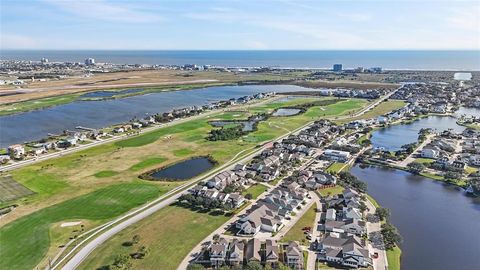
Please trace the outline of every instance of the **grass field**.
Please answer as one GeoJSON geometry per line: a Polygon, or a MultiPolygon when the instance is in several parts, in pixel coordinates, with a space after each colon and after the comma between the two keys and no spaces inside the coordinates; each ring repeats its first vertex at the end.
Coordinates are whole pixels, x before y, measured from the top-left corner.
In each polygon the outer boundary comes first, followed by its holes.
{"type": "Polygon", "coordinates": [[[415,161],[416,162],[424,164],[427,164],[425,165],[432,163],[436,161],[434,159],[424,158],[416,158],[415,161]]]}
{"type": "Polygon", "coordinates": [[[401,252],[400,248],[396,247],[395,248],[391,250],[387,250],[387,252],[388,270],[400,270],[400,264],[401,252]]]}
{"type": "Polygon", "coordinates": [[[161,164],[162,163],[168,160],[166,159],[168,158],[161,157],[154,157],[148,158],[134,165],[129,168],[132,171],[139,171],[152,166],[161,164]]]}
{"type": "Polygon", "coordinates": [[[255,199],[264,192],[268,189],[268,187],[262,184],[257,184],[251,186],[243,192],[242,191],[242,195],[251,194],[252,194],[252,198],[255,199]]]}
{"type": "Polygon", "coordinates": [[[135,224],[124,230],[97,249],[94,256],[88,257],[86,261],[82,263],[79,269],[96,269],[102,266],[111,264],[116,254],[127,254],[133,251],[131,248],[122,246],[122,243],[131,239],[133,235],[139,235],[141,244],[150,248],[151,252],[143,260],[132,260],[133,265],[133,269],[176,269],[185,256],[203,239],[222,224],[230,218],[223,215],[215,215],[192,211],[192,210],[176,206],[168,206],[150,217],[135,224]]]}
{"type": "Polygon", "coordinates": [[[336,122],[341,124],[355,120],[365,119],[372,118],[382,115],[405,106],[407,104],[403,101],[395,100],[388,100],[379,104],[379,105],[360,116],[342,120],[336,121],[336,122]]]}
{"type": "Polygon", "coordinates": [[[336,163],[331,164],[326,170],[328,173],[335,174],[339,173],[341,169],[345,167],[346,164],[344,163],[334,162],[336,163]]]}
{"type": "Polygon", "coordinates": [[[6,104],[0,105],[0,116],[18,113],[21,112],[34,110],[57,105],[66,104],[72,102],[76,100],[80,94],[69,94],[60,96],[44,98],[32,100],[11,104],[6,104]]]}
{"type": "Polygon", "coordinates": [[[315,209],[317,204],[313,203],[310,207],[304,214],[286,234],[281,238],[280,242],[298,241],[303,244],[307,243],[309,240],[306,239],[306,235],[302,229],[302,228],[307,227],[311,227],[312,229],[315,225],[315,221],[316,213],[315,209]]]}
{"type": "Polygon", "coordinates": [[[329,196],[329,195],[333,196],[334,195],[341,194],[343,192],[344,188],[341,186],[336,185],[338,186],[323,189],[319,189],[319,191],[320,195],[325,196],[329,196]]]}
{"type": "Polygon", "coordinates": [[[94,176],[98,178],[102,178],[114,176],[118,174],[118,172],[111,170],[104,170],[106,171],[101,171],[97,173],[94,174],[94,176]]]}
{"type": "Polygon", "coordinates": [[[2,244],[0,251],[0,269],[33,269],[44,257],[50,246],[49,230],[53,224],[62,221],[76,219],[99,220],[106,220],[119,215],[156,197],[162,192],[157,186],[141,183],[131,183],[127,184],[114,185],[77,198],[72,199],[64,202],[41,210],[8,224],[0,229],[0,241],[2,244]]]}
{"type": "Polygon", "coordinates": [[[9,176],[3,176],[5,177],[0,177],[0,206],[7,202],[15,200],[34,194],[34,192],[33,192],[19,183],[13,180],[13,178],[9,176]]]}

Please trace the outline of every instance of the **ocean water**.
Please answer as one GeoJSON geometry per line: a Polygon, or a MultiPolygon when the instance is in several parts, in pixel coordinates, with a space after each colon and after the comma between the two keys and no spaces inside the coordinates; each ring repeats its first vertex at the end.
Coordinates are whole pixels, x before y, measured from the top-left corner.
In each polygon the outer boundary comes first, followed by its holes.
{"type": "Polygon", "coordinates": [[[476,50],[448,51],[424,51],[414,50],[396,51],[380,50],[358,51],[337,50],[323,51],[199,51],[135,51],[77,50],[61,51],[53,50],[2,50],[0,54],[0,60],[30,60],[39,61],[43,56],[51,61],[83,62],[85,58],[95,58],[97,62],[106,62],[120,64],[150,64],[173,65],[193,64],[202,65],[215,65],[235,67],[257,67],[262,66],[304,68],[328,68],[337,63],[343,64],[344,68],[367,67],[382,67],[386,69],[418,69],[441,70],[480,70],[480,51],[476,50]]]}

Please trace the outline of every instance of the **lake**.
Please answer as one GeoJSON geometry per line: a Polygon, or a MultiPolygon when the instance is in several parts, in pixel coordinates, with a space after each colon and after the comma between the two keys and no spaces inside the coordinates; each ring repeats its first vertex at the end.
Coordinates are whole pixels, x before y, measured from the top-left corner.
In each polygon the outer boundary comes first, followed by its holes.
{"type": "MultiPolygon", "coordinates": [[[[308,91],[313,89],[289,85],[246,85],[244,86],[225,86],[202,88],[190,90],[163,92],[114,99],[90,101],[76,101],[71,103],[38,110],[0,117],[1,128],[0,133],[0,147],[6,147],[12,144],[37,140],[46,137],[48,133],[58,134],[65,130],[74,130],[77,125],[92,128],[100,128],[128,121],[134,117],[143,117],[149,114],[162,113],[177,108],[202,105],[216,101],[236,98],[261,92],[276,91],[274,92],[308,91]]],[[[90,97],[104,95],[106,91],[98,91],[90,93],[90,97]]]]}
{"type": "Polygon", "coordinates": [[[151,177],[156,180],[166,180],[164,179],[173,180],[177,180],[181,181],[190,179],[203,173],[207,171],[212,168],[214,164],[211,160],[206,157],[197,157],[179,162],[161,169],[150,174],[151,177]]]}
{"type": "Polygon", "coordinates": [[[448,185],[419,176],[413,175],[407,172],[376,167],[362,168],[356,166],[350,171],[357,177],[368,184],[368,193],[374,197],[382,206],[391,209],[391,221],[399,230],[404,240],[401,246],[402,251],[401,270],[429,269],[442,270],[468,270],[479,269],[480,263],[480,198],[467,197],[460,188],[448,185]]]}
{"type": "Polygon", "coordinates": [[[401,149],[401,146],[410,143],[414,143],[418,141],[418,133],[423,128],[432,128],[441,131],[449,129],[453,129],[457,132],[461,132],[466,128],[456,123],[457,118],[446,116],[430,116],[415,121],[411,123],[405,124],[393,125],[376,131],[372,133],[371,140],[373,147],[381,147],[388,151],[396,151],[401,149]]]}

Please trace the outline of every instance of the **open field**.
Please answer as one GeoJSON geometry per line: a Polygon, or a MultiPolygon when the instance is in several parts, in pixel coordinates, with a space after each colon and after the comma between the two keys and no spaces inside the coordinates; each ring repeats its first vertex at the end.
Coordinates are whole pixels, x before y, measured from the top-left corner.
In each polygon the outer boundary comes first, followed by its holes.
{"type": "Polygon", "coordinates": [[[396,247],[395,248],[391,250],[387,250],[388,269],[389,270],[400,270],[400,264],[401,252],[400,248],[396,247]]]}
{"type": "Polygon", "coordinates": [[[435,159],[425,158],[417,158],[413,161],[427,165],[431,163],[435,162],[435,159]]]}
{"type": "Polygon", "coordinates": [[[253,199],[255,199],[264,192],[268,189],[268,187],[262,184],[257,184],[251,186],[243,192],[242,191],[242,195],[251,194],[253,199]]]}
{"type": "Polygon", "coordinates": [[[395,110],[403,107],[407,104],[403,101],[395,100],[388,100],[381,103],[373,109],[358,117],[353,117],[349,119],[341,120],[336,122],[340,124],[356,120],[373,118],[378,116],[383,115],[393,110],[395,110]]]}
{"type": "Polygon", "coordinates": [[[72,199],[64,202],[41,210],[8,224],[0,229],[0,241],[2,245],[0,252],[1,259],[0,264],[0,269],[33,269],[44,257],[50,246],[49,230],[53,224],[64,220],[81,219],[96,220],[103,221],[114,217],[144,203],[157,197],[162,191],[156,186],[143,183],[130,183],[126,184],[114,185],[77,198],[72,199]]]}
{"type": "Polygon", "coordinates": [[[128,228],[109,240],[95,251],[95,256],[90,256],[80,265],[79,269],[95,269],[112,263],[115,255],[122,254],[127,254],[135,250],[131,248],[122,246],[122,243],[131,239],[133,235],[140,235],[140,244],[149,247],[151,251],[144,259],[138,260],[132,260],[133,265],[133,269],[175,269],[189,252],[203,239],[213,231],[227,221],[230,218],[223,215],[217,215],[204,213],[177,206],[169,206],[154,214],[150,217],[128,228]]]}
{"type": "Polygon", "coordinates": [[[302,244],[306,244],[309,240],[306,239],[306,235],[302,229],[302,228],[306,227],[310,227],[313,229],[315,225],[316,210],[316,203],[315,203],[310,206],[310,207],[304,214],[295,224],[280,240],[281,242],[298,241],[302,244]]]}
{"type": "Polygon", "coordinates": [[[344,188],[341,186],[334,186],[336,187],[332,187],[323,189],[319,189],[319,191],[320,195],[325,197],[326,196],[331,196],[335,195],[340,194],[343,192],[344,188]]]}
{"type": "Polygon", "coordinates": [[[0,177],[0,206],[7,202],[15,200],[34,194],[34,192],[33,192],[19,183],[13,180],[13,178],[9,176],[3,176],[5,177],[0,177]]]}
{"type": "Polygon", "coordinates": [[[148,158],[136,164],[135,164],[129,168],[132,171],[138,171],[147,168],[152,167],[150,166],[158,165],[166,161],[167,159],[163,157],[159,156],[161,157],[154,157],[148,158]]]}
{"type": "Polygon", "coordinates": [[[346,165],[345,163],[335,162],[334,161],[327,169],[326,167],[326,172],[333,174],[335,174],[339,173],[342,168],[346,165]]]}
{"type": "MultiPolygon", "coordinates": [[[[205,140],[206,135],[212,128],[208,121],[215,119],[228,118],[241,114],[242,117],[263,111],[270,111],[276,108],[294,103],[301,103],[307,100],[297,100],[265,106],[252,106],[246,113],[232,112],[222,112],[164,128],[119,142],[103,145],[58,158],[42,162],[11,172],[15,180],[37,193],[22,200],[18,208],[2,219],[1,223],[5,225],[1,228],[5,243],[13,242],[13,235],[19,230],[23,230],[22,242],[16,245],[6,244],[12,248],[4,251],[4,255],[12,258],[21,270],[24,265],[33,266],[43,259],[49,247],[48,229],[55,223],[65,220],[77,219],[94,220],[108,220],[148,200],[183,183],[162,182],[148,183],[138,180],[138,175],[159,165],[167,165],[192,156],[210,155],[221,164],[228,161],[241,151],[253,148],[258,144],[278,137],[323,115],[332,116],[349,114],[368,103],[363,100],[345,100],[323,107],[313,107],[303,114],[289,117],[272,117],[258,125],[258,130],[236,140],[214,142],[205,140]],[[102,191],[125,185],[138,185],[155,191],[151,196],[143,194],[142,198],[133,197],[131,202],[118,201],[116,196],[112,203],[110,199],[105,201],[96,199],[102,191]],[[18,249],[23,249],[24,244],[29,246],[29,251],[19,253],[18,249]],[[113,208],[109,203],[120,204],[113,208]],[[36,256],[24,256],[33,252],[36,256]],[[109,211],[104,211],[102,207],[106,207],[109,211]],[[29,230],[23,228],[33,227],[29,230]]],[[[205,230],[205,235],[216,227],[209,222],[205,230]]],[[[131,198],[118,191],[112,194],[120,197],[131,198]]],[[[180,224],[178,228],[190,228],[188,224],[180,224]]],[[[182,231],[181,235],[189,234],[189,231],[182,231]]],[[[142,224],[151,220],[147,219],[137,224],[142,224]]],[[[192,237],[192,247],[197,243],[192,237]]],[[[151,241],[162,241],[152,237],[151,241]]],[[[5,265],[13,262],[7,261],[5,265]]]]}

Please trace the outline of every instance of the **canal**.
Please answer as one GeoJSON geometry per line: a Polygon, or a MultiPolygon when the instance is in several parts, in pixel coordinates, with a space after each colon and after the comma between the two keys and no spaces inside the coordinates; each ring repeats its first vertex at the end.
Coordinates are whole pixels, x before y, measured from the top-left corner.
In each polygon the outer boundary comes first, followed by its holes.
{"type": "MultiPolygon", "coordinates": [[[[242,96],[271,91],[279,92],[308,91],[313,89],[290,85],[248,85],[244,86],[225,86],[202,88],[189,90],[153,93],[116,99],[89,101],[76,101],[71,103],[38,110],[0,117],[0,147],[7,147],[8,145],[36,140],[46,137],[48,133],[58,134],[65,130],[74,130],[76,126],[83,126],[91,128],[100,128],[128,121],[134,117],[143,117],[149,114],[162,113],[177,108],[202,105],[216,101],[242,97],[242,96]]],[[[85,94],[89,97],[102,97],[110,95],[112,92],[98,91],[85,94]]]]}
{"type": "Polygon", "coordinates": [[[462,189],[408,173],[404,171],[375,167],[362,168],[355,166],[350,172],[368,184],[368,193],[372,196],[384,207],[391,209],[391,221],[399,230],[404,240],[401,246],[402,250],[401,269],[406,270],[428,269],[443,270],[466,270],[479,269],[480,263],[480,198],[474,198],[466,196],[462,189]]]}

